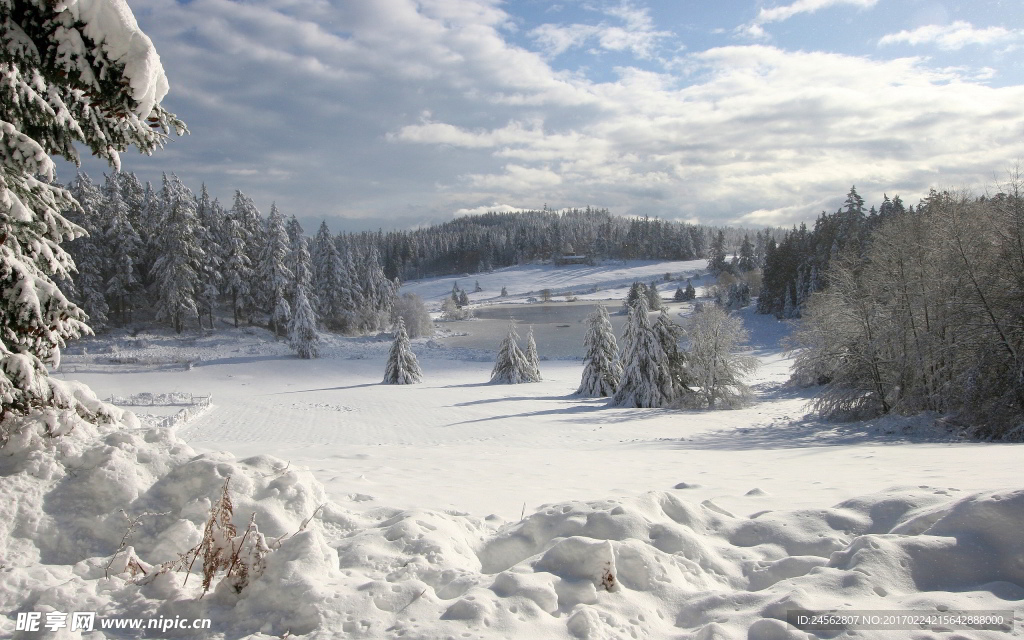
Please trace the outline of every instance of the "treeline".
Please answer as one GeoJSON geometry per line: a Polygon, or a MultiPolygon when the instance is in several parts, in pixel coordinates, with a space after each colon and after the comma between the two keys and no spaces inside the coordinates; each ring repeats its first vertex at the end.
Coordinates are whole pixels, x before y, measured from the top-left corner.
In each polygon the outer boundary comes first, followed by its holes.
{"type": "Polygon", "coordinates": [[[841,212],[820,218],[813,233],[802,229],[788,235],[767,257],[760,308],[777,314],[799,309],[802,316],[790,345],[796,352],[795,377],[805,382],[825,385],[815,402],[821,413],[859,418],[890,413],[911,414],[928,411],[951,417],[969,436],[1020,440],[1024,435],[1024,181],[1016,171],[994,196],[975,197],[966,193],[934,190],[915,207],[903,208],[897,198],[865,215],[854,190],[841,212]]]}
{"type": "Polygon", "coordinates": [[[360,241],[378,246],[386,276],[404,281],[432,276],[479,272],[534,261],[551,259],[569,253],[595,261],[606,259],[687,260],[706,258],[712,238],[723,232],[726,245],[733,248],[741,246],[742,230],[716,228],[650,218],[624,218],[611,215],[608,209],[587,208],[560,211],[542,210],[486,214],[461,217],[446,223],[420,229],[356,234],[360,241]]]}
{"type": "Polygon", "coordinates": [[[126,326],[138,320],[163,320],[180,333],[188,325],[213,327],[216,309],[226,307],[236,327],[243,318],[248,323],[265,322],[277,333],[309,333],[309,324],[345,333],[382,331],[390,326],[398,285],[384,275],[376,245],[356,236],[332,235],[324,223],[313,238],[308,238],[294,215],[287,217],[274,206],[265,217],[249,197],[237,190],[229,207],[210,197],[204,185],[197,196],[175,176],[164,176],[161,186],[142,185],[133,173],[116,172],[106,176],[101,187],[81,172],[68,188],[82,208],[65,212],[65,216],[88,233],[66,244],[78,270],[61,286],[88,315],[91,327],[126,326]]]}
{"type": "Polygon", "coordinates": [[[873,231],[894,217],[914,212],[914,207],[906,208],[898,195],[891,199],[884,195],[880,206],[865,211],[863,199],[852,186],[843,206],[833,214],[821,213],[811,231],[803,223],[783,235],[781,240],[769,239],[764,251],[762,280],[758,306],[759,313],[776,315],[781,318],[799,317],[811,294],[824,288],[829,265],[846,250],[861,255],[873,231]]]}

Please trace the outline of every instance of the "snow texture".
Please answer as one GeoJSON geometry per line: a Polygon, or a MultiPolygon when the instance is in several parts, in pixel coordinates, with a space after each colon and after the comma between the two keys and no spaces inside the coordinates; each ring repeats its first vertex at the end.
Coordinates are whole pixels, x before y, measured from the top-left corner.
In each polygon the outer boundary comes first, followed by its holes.
{"type": "MultiPolygon", "coordinates": [[[[787,325],[746,310],[739,313],[762,366],[752,383],[756,404],[729,412],[650,411],[571,396],[582,371],[579,361],[548,361],[544,382],[514,390],[486,383],[490,360],[445,346],[443,337],[409,341],[432,375],[422,385],[394,386],[372,384],[385,362],[390,339],[324,337],[321,360],[299,360],[267,330],[250,328],[189,337],[166,332],[116,333],[72,344],[60,374],[82,378],[105,394],[190,388],[213,393],[217,405],[180,428],[143,427],[133,415],[102,403],[82,383],[51,380],[58,392],[107,420],[104,425],[55,411],[26,417],[0,453],[0,637],[13,637],[18,612],[99,611],[102,618],[209,617],[211,631],[178,637],[443,638],[685,638],[730,640],[812,637],[785,624],[786,612],[793,609],[1014,610],[1014,631],[834,632],[820,638],[1020,638],[1024,595],[1024,489],[1019,487],[1019,446],[952,441],[928,418],[831,425],[799,417],[807,398],[782,387],[791,361],[778,349],[787,325]],[[198,561],[191,576],[164,568],[199,543],[228,476],[233,527],[240,534],[253,518],[267,549],[245,552],[253,570],[246,584],[218,573],[204,598],[198,561]]],[[[688,314],[693,307],[669,303],[671,314],[688,314]]]]}

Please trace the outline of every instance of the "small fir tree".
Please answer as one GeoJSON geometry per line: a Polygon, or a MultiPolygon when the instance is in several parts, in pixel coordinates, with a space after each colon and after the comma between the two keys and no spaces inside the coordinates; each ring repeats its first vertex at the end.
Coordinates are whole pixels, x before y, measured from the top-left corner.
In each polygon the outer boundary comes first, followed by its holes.
{"type": "Polygon", "coordinates": [[[618,356],[618,349],[611,321],[606,309],[603,305],[598,305],[597,309],[588,317],[588,328],[584,343],[586,350],[582,380],[576,394],[591,397],[602,397],[614,395],[622,374],[622,369],[618,356]]]}
{"type": "Polygon", "coordinates": [[[403,319],[399,316],[396,322],[395,338],[390,350],[383,381],[384,384],[414,384],[422,381],[422,373],[417,359],[411,348],[410,342],[403,319]]]}
{"type": "Polygon", "coordinates": [[[510,323],[508,334],[500,345],[495,365],[492,371],[491,383],[516,384],[536,381],[532,377],[532,369],[525,355],[518,345],[519,337],[515,329],[514,323],[510,323]]]}
{"type": "Polygon", "coordinates": [[[648,299],[650,311],[660,311],[662,308],[662,303],[660,295],[658,291],[656,282],[652,281],[646,292],[648,299]]]}
{"type": "Polygon", "coordinates": [[[690,280],[688,278],[686,287],[684,291],[684,301],[694,300],[696,297],[696,292],[690,280]]]}
{"type": "MultiPolygon", "coordinates": [[[[647,297],[647,289],[644,284],[635,281],[631,286],[624,301],[623,308],[623,313],[629,314],[630,310],[635,304],[639,297],[647,297]]],[[[648,309],[650,302],[648,298],[648,309]]]]}
{"type": "Polygon", "coordinates": [[[527,362],[530,365],[532,381],[539,381],[542,379],[539,367],[539,358],[532,325],[531,325],[528,331],[527,340],[527,348],[525,354],[527,362]]]}

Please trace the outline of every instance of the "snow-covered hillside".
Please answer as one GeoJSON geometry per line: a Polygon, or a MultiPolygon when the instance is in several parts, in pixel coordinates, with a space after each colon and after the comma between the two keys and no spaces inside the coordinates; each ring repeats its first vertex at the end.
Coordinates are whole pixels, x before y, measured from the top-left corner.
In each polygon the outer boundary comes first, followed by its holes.
{"type": "MultiPolygon", "coordinates": [[[[241,328],[182,338],[165,333],[110,335],[76,343],[65,356],[60,376],[85,381],[103,398],[145,393],[212,395],[212,406],[174,428],[122,426],[75,430],[57,442],[52,452],[0,459],[0,611],[0,636],[13,635],[19,613],[95,610],[103,617],[210,618],[209,631],[171,630],[180,637],[291,636],[385,638],[807,638],[785,622],[789,609],[1017,610],[1015,631],[822,631],[809,637],[992,638],[1020,635],[1024,589],[1024,488],[1019,479],[1020,445],[960,442],[925,418],[828,425],[804,415],[809,391],[786,388],[789,362],[778,347],[789,326],[746,309],[740,312],[762,367],[752,381],[756,403],[730,412],[608,408],[605,400],[573,398],[583,365],[569,352],[541,362],[542,383],[487,385],[498,337],[467,348],[456,334],[412,341],[425,376],[419,385],[380,385],[390,337],[326,338],[320,360],[300,360],[262,328],[241,328]],[[239,593],[226,580],[201,600],[201,577],[158,570],[202,541],[207,516],[227,476],[239,535],[253,515],[269,546],[261,567],[239,593]],[[118,510],[143,520],[118,552],[129,521],[118,510]],[[129,576],[133,557],[148,574],[129,576]]],[[[457,279],[475,303],[494,298],[504,285],[515,303],[544,289],[619,302],[629,282],[693,276],[695,286],[702,263],[640,263],[584,267],[524,267],[457,279]]],[[[451,291],[454,277],[407,284],[407,288],[436,303],[451,291]]],[[[448,334],[493,331],[486,320],[444,324],[448,334]]],[[[671,303],[670,315],[680,321],[692,306],[671,303]]],[[[667,300],[679,281],[661,286],[667,300]]]]}

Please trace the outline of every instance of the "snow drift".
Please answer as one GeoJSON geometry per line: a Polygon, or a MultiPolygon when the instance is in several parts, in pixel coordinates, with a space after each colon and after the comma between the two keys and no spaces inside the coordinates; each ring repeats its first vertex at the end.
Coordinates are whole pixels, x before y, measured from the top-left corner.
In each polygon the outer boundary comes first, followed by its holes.
{"type": "MultiPolygon", "coordinates": [[[[13,635],[17,612],[94,610],[103,618],[164,616],[212,619],[212,637],[276,636],[442,638],[446,637],[641,638],[808,638],[784,622],[791,609],[1013,609],[1024,596],[1024,490],[980,493],[957,499],[941,488],[896,488],[822,509],[766,512],[750,517],[735,516],[711,501],[688,502],[685,490],[655,491],[635,498],[551,504],[512,523],[455,512],[374,507],[360,513],[331,502],[313,476],[269,455],[238,460],[229,454],[197,454],[169,429],[135,427],[127,413],[125,424],[81,425],[57,439],[11,442],[0,457],[0,608],[0,635],[13,635]],[[200,576],[166,569],[200,541],[213,504],[228,477],[235,527],[241,533],[253,517],[269,548],[259,572],[240,590],[220,576],[204,596],[200,576]],[[140,520],[127,537],[129,517],[140,520]]],[[[1006,637],[1001,632],[972,632],[972,637],[1006,637]]]]}

